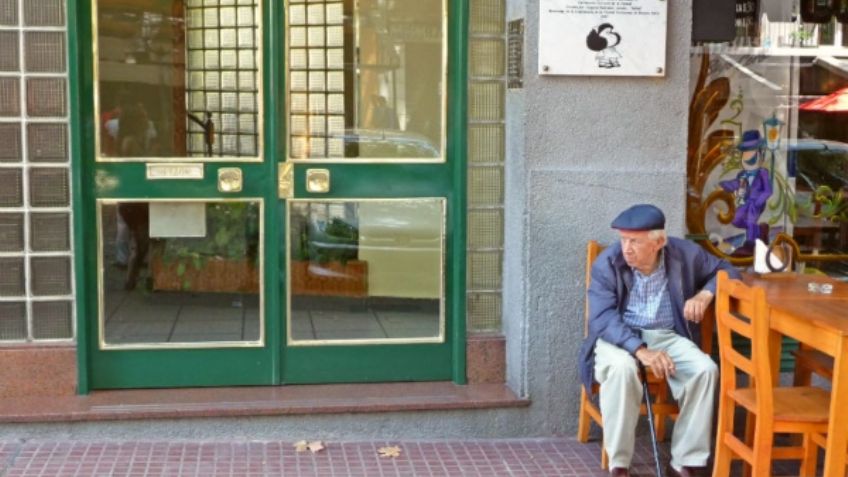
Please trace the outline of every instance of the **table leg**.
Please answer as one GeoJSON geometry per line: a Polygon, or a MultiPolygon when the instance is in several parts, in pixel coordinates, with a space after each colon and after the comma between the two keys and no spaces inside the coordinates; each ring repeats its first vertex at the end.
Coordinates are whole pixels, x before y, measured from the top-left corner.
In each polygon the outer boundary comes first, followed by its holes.
{"type": "Polygon", "coordinates": [[[848,337],[842,337],[836,352],[834,367],[834,375],[832,386],[827,445],[825,458],[824,477],[845,477],[846,453],[848,449],[848,415],[843,408],[848,400],[848,337]]]}

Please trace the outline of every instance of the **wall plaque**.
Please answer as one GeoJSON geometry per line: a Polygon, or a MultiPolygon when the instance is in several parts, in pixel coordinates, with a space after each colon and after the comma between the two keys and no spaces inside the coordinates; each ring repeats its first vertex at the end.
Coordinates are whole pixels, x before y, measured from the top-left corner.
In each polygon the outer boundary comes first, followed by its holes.
{"type": "Polygon", "coordinates": [[[204,178],[204,164],[200,163],[148,163],[146,166],[146,178],[149,180],[172,179],[190,179],[199,180],[204,178]]]}
{"type": "Polygon", "coordinates": [[[667,23],[667,0],[540,0],[539,75],[661,76],[665,75],[667,23]]]}
{"type": "Polygon", "coordinates": [[[523,59],[524,31],[524,19],[519,19],[508,22],[508,39],[507,62],[507,85],[509,89],[519,89],[523,87],[523,59]]]}

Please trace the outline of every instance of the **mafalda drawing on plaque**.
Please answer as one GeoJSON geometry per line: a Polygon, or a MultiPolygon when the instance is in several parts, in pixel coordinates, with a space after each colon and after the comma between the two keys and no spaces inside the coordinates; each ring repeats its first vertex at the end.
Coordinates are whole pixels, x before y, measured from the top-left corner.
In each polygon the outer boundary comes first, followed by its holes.
{"type": "Polygon", "coordinates": [[[540,0],[539,75],[594,75],[617,76],[665,76],[665,69],[667,26],[667,0],[540,0]]]}

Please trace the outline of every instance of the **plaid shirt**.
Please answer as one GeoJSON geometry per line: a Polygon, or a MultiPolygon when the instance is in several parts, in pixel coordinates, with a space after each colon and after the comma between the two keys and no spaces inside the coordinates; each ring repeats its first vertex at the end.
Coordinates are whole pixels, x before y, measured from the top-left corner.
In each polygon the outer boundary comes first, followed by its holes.
{"type": "Polygon", "coordinates": [[[623,317],[624,322],[633,328],[642,329],[674,329],[674,314],[668,290],[664,256],[661,254],[659,258],[659,266],[654,272],[646,276],[634,268],[634,283],[629,295],[627,305],[623,317]]]}

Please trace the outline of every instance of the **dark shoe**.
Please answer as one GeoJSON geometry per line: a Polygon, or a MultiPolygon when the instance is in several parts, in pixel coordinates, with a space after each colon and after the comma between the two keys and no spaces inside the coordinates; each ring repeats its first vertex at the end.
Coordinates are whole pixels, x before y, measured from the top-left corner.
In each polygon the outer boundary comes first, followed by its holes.
{"type": "Polygon", "coordinates": [[[666,477],[690,477],[705,476],[707,475],[705,467],[695,467],[683,466],[679,472],[669,463],[666,470],[666,477]]]}
{"type": "Polygon", "coordinates": [[[629,470],[625,468],[616,467],[618,468],[615,468],[611,469],[610,474],[611,476],[622,477],[630,477],[629,470]]]}

